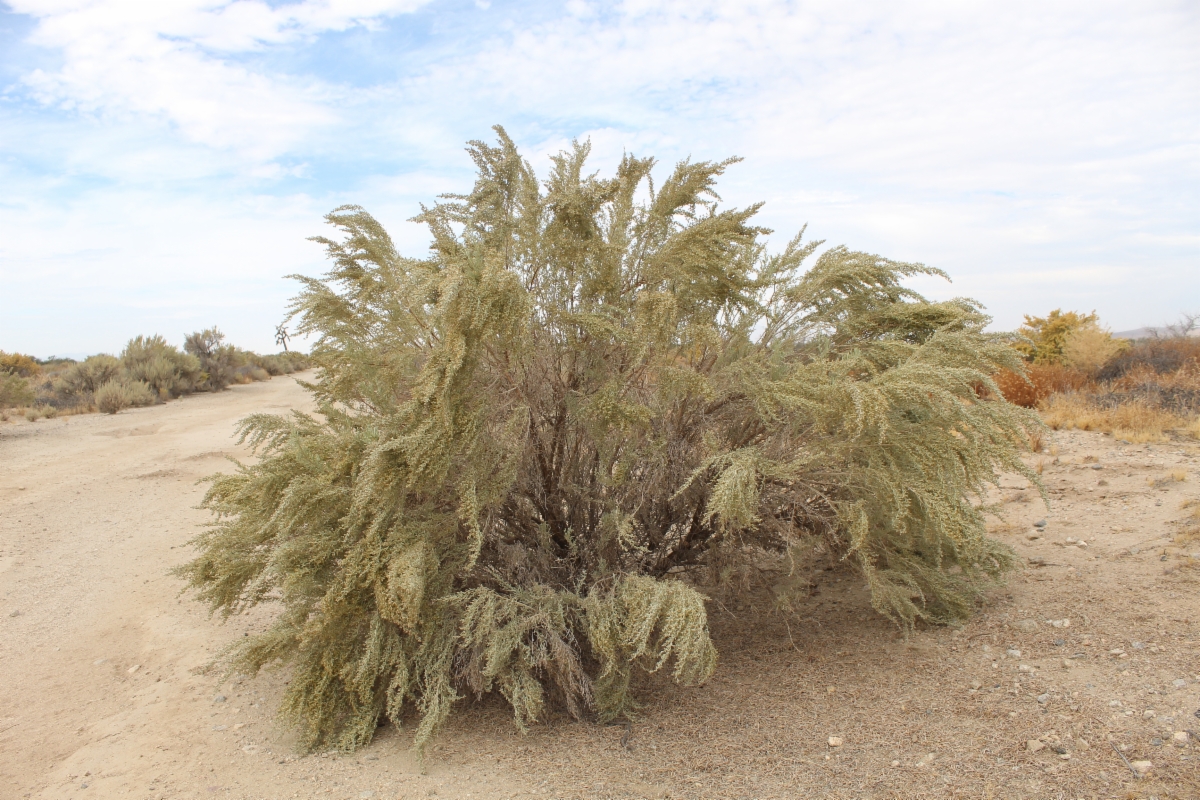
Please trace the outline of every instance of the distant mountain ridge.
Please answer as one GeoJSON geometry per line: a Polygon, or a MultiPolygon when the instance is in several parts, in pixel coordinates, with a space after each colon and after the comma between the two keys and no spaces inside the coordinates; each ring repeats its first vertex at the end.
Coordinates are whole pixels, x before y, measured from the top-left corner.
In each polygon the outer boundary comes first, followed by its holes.
{"type": "MultiPolygon", "coordinates": [[[[1141,328],[1119,332],[1115,332],[1111,335],[1116,338],[1133,339],[1139,339],[1157,337],[1166,337],[1172,335],[1167,327],[1143,327],[1141,328]]],[[[1195,337],[1200,337],[1200,327],[1189,331],[1188,336],[1195,337]]]]}

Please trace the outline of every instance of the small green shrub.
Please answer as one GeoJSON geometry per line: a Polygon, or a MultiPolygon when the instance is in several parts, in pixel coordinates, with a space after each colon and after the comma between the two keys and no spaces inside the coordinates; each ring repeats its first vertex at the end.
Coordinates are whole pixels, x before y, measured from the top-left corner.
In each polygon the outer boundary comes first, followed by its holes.
{"type": "Polygon", "coordinates": [[[358,207],[342,207],[327,217],[342,236],[323,241],[334,264],[325,279],[301,278],[299,333],[316,335],[318,416],[251,416],[240,429],[261,458],[213,481],[204,501],[215,521],[195,542],[200,554],[180,570],[200,597],[227,616],[266,601],[281,603],[274,625],[235,650],[232,663],[247,672],[285,658],[293,669],[282,707],[302,728],[304,744],[355,748],[370,740],[380,720],[419,712],[415,743],[422,748],[461,697],[499,691],[524,728],[552,701],[574,714],[611,719],[634,714],[633,674],[667,669],[679,683],[703,682],[717,664],[707,625],[705,592],[740,592],[764,564],[786,576],[795,550],[820,545],[858,570],[877,610],[903,625],[961,620],[1014,559],[1008,547],[986,537],[981,499],[1000,469],[1038,478],[1019,458],[1039,420],[1002,399],[990,375],[1022,365],[1009,337],[984,332],[989,319],[972,300],[929,302],[900,281],[939,271],[835,246],[810,262],[819,244],[796,239],[769,255],[750,209],[720,209],[714,185],[729,163],[681,163],[659,187],[650,182],[653,160],[626,156],[611,180],[590,174],[584,145],[555,157],[552,175],[542,184],[501,129],[499,146],[470,145],[479,173],[474,189],[422,211],[434,241],[428,258],[403,258],[379,223],[358,207]]]}
{"type": "Polygon", "coordinates": [[[151,405],[156,401],[156,394],[145,382],[124,379],[110,381],[97,389],[95,393],[95,402],[99,410],[104,413],[115,414],[127,408],[151,405]]]}
{"type": "Polygon", "coordinates": [[[21,407],[32,405],[36,399],[36,394],[28,379],[18,374],[0,371],[0,409],[4,408],[21,407]]]}

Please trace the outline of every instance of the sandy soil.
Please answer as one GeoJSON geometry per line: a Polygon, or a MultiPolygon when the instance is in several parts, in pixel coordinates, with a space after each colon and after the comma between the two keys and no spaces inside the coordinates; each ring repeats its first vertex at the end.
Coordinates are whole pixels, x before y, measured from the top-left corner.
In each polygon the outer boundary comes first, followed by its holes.
{"type": "Polygon", "coordinates": [[[186,543],[202,522],[200,477],[229,466],[222,458],[241,453],[231,438],[233,422],[248,413],[306,406],[305,395],[290,377],[148,409],[0,426],[0,798],[489,798],[585,798],[1200,797],[1200,742],[1182,731],[1200,732],[1200,541],[1186,537],[1187,500],[1200,498],[1200,448],[1194,443],[1127,445],[1097,434],[1057,434],[1040,456],[1053,506],[1048,512],[1022,479],[1008,478],[999,496],[1008,512],[995,533],[1016,547],[1026,565],[963,630],[922,630],[906,639],[871,612],[858,580],[838,566],[818,571],[812,596],[791,616],[755,614],[754,604],[712,610],[722,663],[707,686],[688,690],[653,681],[644,686],[645,713],[622,747],[623,729],[552,718],[526,736],[517,735],[504,708],[497,702],[466,703],[431,754],[424,774],[408,751],[408,734],[384,728],[372,747],[352,755],[299,756],[272,711],[287,675],[228,681],[196,671],[228,641],[264,624],[264,616],[240,617],[223,624],[184,596],[168,569],[189,557],[186,543]],[[1122,759],[1152,762],[1146,775],[1137,779],[1122,759]]]}

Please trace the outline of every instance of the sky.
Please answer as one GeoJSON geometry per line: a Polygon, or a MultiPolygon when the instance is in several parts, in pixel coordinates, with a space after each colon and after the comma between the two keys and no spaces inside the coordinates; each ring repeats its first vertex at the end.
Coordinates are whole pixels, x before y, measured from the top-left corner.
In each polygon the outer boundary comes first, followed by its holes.
{"type": "Polygon", "coordinates": [[[133,335],[159,333],[178,344],[188,332],[215,325],[241,346],[269,353],[296,286],[288,274],[323,272],[324,250],[307,238],[328,233],[323,216],[341,204],[361,204],[384,223],[405,255],[424,256],[429,238],[409,219],[440,193],[469,191],[474,171],[463,145],[503,124],[542,176],[550,156],[576,139],[592,141],[594,169],[610,174],[623,152],[658,158],[660,175],[682,159],[741,158],[719,185],[726,207],[765,201],[760,217],[778,248],[804,224],[812,238],[944,269],[954,283],[921,280],[915,287],[934,298],[970,295],[984,303],[1000,331],[1055,308],[1095,311],[1115,331],[1165,323],[1200,309],[1200,4],[1194,2],[820,2],[673,0],[534,2],[489,0],[0,0],[0,349],[46,356],[118,351],[133,335]]]}

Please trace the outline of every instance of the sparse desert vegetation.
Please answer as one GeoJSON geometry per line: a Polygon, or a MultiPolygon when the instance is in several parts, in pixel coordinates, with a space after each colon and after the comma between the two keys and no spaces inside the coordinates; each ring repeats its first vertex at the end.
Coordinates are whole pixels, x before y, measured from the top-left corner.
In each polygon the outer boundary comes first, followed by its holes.
{"type": "Polygon", "coordinates": [[[263,356],[226,343],[224,335],[216,327],[188,335],[182,351],[158,335],[131,338],[119,356],[96,354],[80,361],[54,358],[41,361],[25,354],[0,352],[0,412],[22,416],[30,420],[90,412],[116,413],[126,408],[151,405],[197,392],[218,391],[232,384],[263,380],[308,368],[309,362],[304,354],[290,351],[263,356]]]}
{"type": "Polygon", "coordinates": [[[1005,371],[996,376],[997,385],[1010,402],[1039,410],[1049,427],[1103,432],[1129,442],[1166,441],[1171,433],[1195,437],[1200,433],[1200,337],[1193,335],[1198,317],[1185,315],[1182,323],[1168,327],[1163,335],[1133,340],[1116,339],[1100,325],[1097,316],[1054,310],[1046,318],[1028,317],[1020,332],[1026,339],[1016,345],[1028,360],[1023,371],[1005,371]]]}

